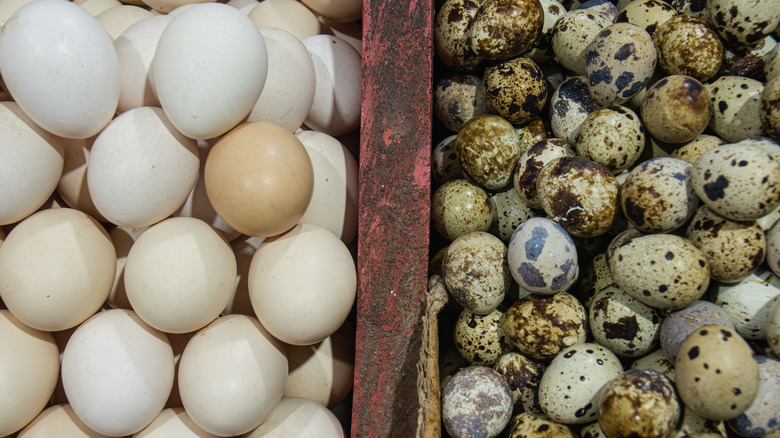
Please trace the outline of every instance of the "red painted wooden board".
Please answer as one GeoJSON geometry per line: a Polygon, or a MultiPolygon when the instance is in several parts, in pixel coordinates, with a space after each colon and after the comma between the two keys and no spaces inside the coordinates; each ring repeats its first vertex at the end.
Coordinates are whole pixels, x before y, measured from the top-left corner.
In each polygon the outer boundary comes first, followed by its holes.
{"type": "Polygon", "coordinates": [[[359,156],[360,171],[356,358],[351,431],[353,437],[416,436],[418,411],[416,366],[420,356],[421,318],[424,314],[429,246],[432,58],[432,1],[365,0],[363,4],[362,91],[361,145],[359,156]]]}

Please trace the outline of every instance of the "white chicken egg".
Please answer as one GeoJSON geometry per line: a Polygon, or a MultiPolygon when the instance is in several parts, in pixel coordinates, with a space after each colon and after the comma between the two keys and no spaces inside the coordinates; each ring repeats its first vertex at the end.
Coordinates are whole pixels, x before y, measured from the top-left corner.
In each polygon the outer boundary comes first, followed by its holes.
{"type": "Polygon", "coordinates": [[[123,4],[118,0],[73,0],[74,4],[78,5],[89,13],[93,16],[97,16],[103,12],[114,7],[120,6],[123,4]]]}
{"type": "Polygon", "coordinates": [[[292,34],[301,41],[311,36],[320,34],[321,28],[318,20],[313,12],[300,2],[295,0],[264,0],[248,13],[249,18],[259,27],[273,27],[282,29],[292,34]]]}
{"type": "Polygon", "coordinates": [[[42,412],[18,434],[18,438],[45,438],[56,436],[75,438],[104,438],[106,435],[101,434],[88,428],[79,418],[68,403],[62,403],[48,407],[42,412]]]}
{"type": "Polygon", "coordinates": [[[216,438],[217,436],[206,432],[194,423],[185,410],[181,407],[164,409],[148,426],[141,431],[132,436],[135,438],[216,438]]]}
{"type": "Polygon", "coordinates": [[[155,15],[146,9],[137,6],[129,5],[121,5],[107,9],[95,17],[99,21],[111,38],[113,42],[129,27],[133,24],[146,18],[152,17],[155,15]]]}
{"type": "Polygon", "coordinates": [[[345,433],[336,416],[323,405],[308,399],[296,397],[284,397],[274,409],[265,422],[253,431],[245,436],[245,438],[302,438],[315,436],[322,438],[344,438],[345,433]]]}
{"type": "Polygon", "coordinates": [[[85,139],[61,139],[61,143],[64,149],[64,162],[62,174],[56,190],[62,199],[69,207],[80,210],[101,222],[108,221],[97,209],[92,200],[87,183],[86,170],[90,151],[95,137],[85,139]]]}

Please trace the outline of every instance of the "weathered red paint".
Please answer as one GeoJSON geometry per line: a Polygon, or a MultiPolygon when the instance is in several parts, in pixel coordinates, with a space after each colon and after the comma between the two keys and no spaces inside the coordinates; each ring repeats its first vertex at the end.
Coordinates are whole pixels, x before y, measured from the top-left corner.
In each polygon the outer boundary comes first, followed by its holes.
{"type": "Polygon", "coordinates": [[[351,435],[355,437],[414,436],[417,429],[417,371],[421,342],[421,318],[424,314],[429,244],[432,57],[432,1],[365,0],[363,4],[363,62],[360,164],[360,193],[356,360],[351,435]]]}

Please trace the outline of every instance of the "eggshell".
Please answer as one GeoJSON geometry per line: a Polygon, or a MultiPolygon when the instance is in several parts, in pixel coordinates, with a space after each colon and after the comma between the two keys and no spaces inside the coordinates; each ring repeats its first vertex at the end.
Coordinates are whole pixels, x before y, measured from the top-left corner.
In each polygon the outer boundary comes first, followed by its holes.
{"type": "Polygon", "coordinates": [[[360,121],[361,105],[361,55],[347,42],[337,37],[328,35],[314,35],[304,39],[303,43],[311,55],[314,65],[316,81],[315,97],[311,108],[305,120],[305,124],[312,129],[323,132],[336,137],[349,133],[358,127],[360,121]]]}
{"type": "Polygon", "coordinates": [[[520,225],[513,235],[510,241],[507,254],[507,262],[511,275],[523,288],[535,293],[548,295],[567,290],[572,286],[577,277],[579,270],[576,248],[571,238],[561,226],[546,218],[531,218],[520,225]]]}
{"type": "Polygon", "coordinates": [[[181,7],[194,4],[206,2],[210,0],[141,0],[144,4],[150,7],[157,12],[166,14],[171,12],[181,7]]]}
{"type": "Polygon", "coordinates": [[[766,436],[780,430],[780,399],[776,396],[780,388],[780,360],[765,356],[757,356],[756,361],[759,367],[759,371],[761,382],[756,397],[746,411],[728,422],[730,428],[742,437],[755,437],[766,436]]]}
{"type": "Polygon", "coordinates": [[[614,174],[618,174],[632,166],[639,158],[645,146],[645,135],[642,123],[636,113],[629,108],[619,105],[613,105],[596,110],[589,114],[580,127],[576,144],[577,152],[579,156],[596,162],[606,167],[614,174]]]}
{"type": "Polygon", "coordinates": [[[712,103],[713,113],[709,126],[714,133],[728,142],[736,142],[750,137],[762,135],[764,131],[760,116],[760,106],[761,94],[764,88],[764,84],[757,80],[739,76],[724,75],[705,85],[712,103]]]}
{"type": "Polygon", "coordinates": [[[460,353],[473,365],[479,365],[492,366],[503,354],[508,352],[513,348],[505,336],[502,326],[503,313],[502,309],[495,309],[486,315],[479,315],[466,310],[462,311],[454,325],[453,339],[460,353]]]}
{"type": "Polygon", "coordinates": [[[263,437],[270,438],[274,437],[281,438],[309,437],[314,436],[325,438],[342,438],[345,433],[337,417],[329,410],[320,404],[304,398],[285,396],[276,406],[269,416],[258,428],[243,436],[243,438],[258,438],[263,437]]]}
{"type": "Polygon", "coordinates": [[[437,11],[434,21],[434,41],[438,56],[445,65],[458,72],[475,73],[484,61],[471,50],[469,30],[480,8],[480,3],[475,0],[446,0],[437,11]]]}
{"type": "Polygon", "coordinates": [[[774,30],[780,22],[780,11],[775,4],[756,2],[745,2],[734,0],[710,0],[710,6],[713,26],[726,42],[733,44],[753,45],[774,30]]]}
{"type": "Polygon", "coordinates": [[[517,57],[528,50],[538,38],[542,31],[544,20],[544,15],[541,3],[537,0],[515,0],[511,1],[493,0],[487,0],[482,3],[479,11],[469,29],[470,44],[472,51],[482,58],[493,60],[503,60],[517,57]]]}
{"type": "Polygon", "coordinates": [[[465,173],[476,183],[488,190],[497,190],[506,186],[511,180],[513,170],[520,155],[517,145],[517,135],[511,123],[502,117],[494,114],[485,114],[469,119],[459,131],[456,144],[456,151],[458,159],[465,173]]]}
{"type": "Polygon", "coordinates": [[[572,290],[576,296],[586,308],[589,308],[593,297],[598,292],[608,286],[614,284],[608,263],[606,253],[602,252],[593,257],[584,267],[581,271],[576,283],[572,290]]]}
{"type": "Polygon", "coordinates": [[[769,313],[772,306],[780,294],[780,279],[767,270],[760,269],[736,284],[730,285],[722,284],[718,285],[714,292],[714,300],[732,319],[737,332],[745,339],[757,341],[765,339],[769,313]]]}
{"type": "Polygon", "coordinates": [[[0,388],[7,400],[0,409],[0,435],[7,436],[23,428],[43,410],[54,391],[58,379],[59,367],[59,353],[53,337],[50,333],[34,329],[21,322],[9,310],[0,310],[0,348],[7,353],[0,357],[0,373],[3,377],[0,388]]]}
{"type": "Polygon", "coordinates": [[[88,427],[100,433],[116,436],[126,435],[138,432],[150,423],[161,411],[173,385],[174,371],[173,352],[165,334],[148,326],[132,310],[112,309],[97,314],[78,327],[69,340],[62,357],[62,379],[65,392],[73,410],[88,427]]]}
{"type": "Polygon", "coordinates": [[[94,204],[106,219],[117,225],[129,227],[141,227],[153,224],[169,216],[183,204],[196,181],[198,175],[199,155],[196,142],[179,133],[160,107],[140,107],[123,113],[100,133],[93,143],[88,162],[87,182],[94,204]]]}
{"type": "Polygon", "coordinates": [[[0,250],[0,294],[5,304],[22,322],[36,329],[50,331],[62,330],[75,326],[90,317],[104,302],[111,288],[116,267],[116,258],[114,248],[108,234],[99,223],[80,211],[66,208],[44,210],[29,217],[17,225],[8,235],[0,250]]]}
{"type": "Polygon", "coordinates": [[[526,124],[534,117],[540,115],[546,103],[548,94],[547,87],[543,72],[537,64],[528,57],[517,57],[492,64],[487,67],[483,76],[484,91],[487,102],[492,111],[513,124],[526,124]]]}
{"type": "Polygon", "coordinates": [[[768,230],[766,231],[767,247],[767,251],[766,260],[769,267],[775,274],[776,276],[780,276],[780,219],[768,230]]]}
{"type": "Polygon", "coordinates": [[[88,187],[86,173],[89,155],[95,136],[87,139],[60,139],[64,149],[64,162],[62,174],[56,192],[69,207],[82,211],[100,222],[109,222],[99,211],[92,200],[88,187]]]}
{"type": "Polygon", "coordinates": [[[282,398],[288,371],[284,345],[272,337],[256,319],[243,315],[227,315],[219,318],[201,331],[188,342],[180,360],[178,380],[183,405],[192,420],[200,427],[210,433],[220,436],[234,436],[248,432],[259,426],[270,414],[282,398]]]}
{"type": "Polygon", "coordinates": [[[261,2],[257,0],[228,0],[227,4],[236,8],[248,15],[251,10],[261,2]]]}
{"type": "Polygon", "coordinates": [[[33,0],[6,0],[0,4],[0,27],[2,27],[5,23],[13,14],[17,10],[22,6],[26,4],[31,2],[33,0]]]}
{"type": "Polygon", "coordinates": [[[254,313],[249,296],[248,285],[248,277],[251,261],[258,247],[266,239],[262,237],[252,237],[242,235],[230,243],[237,262],[237,273],[236,288],[223,313],[224,315],[231,314],[242,314],[254,317],[254,313]]]}
{"type": "Polygon", "coordinates": [[[248,17],[254,22],[257,27],[273,27],[283,29],[302,41],[307,38],[321,33],[321,28],[315,14],[301,2],[293,0],[264,0],[249,12],[248,17]]]}
{"type": "Polygon", "coordinates": [[[45,438],[53,436],[66,436],[70,438],[104,438],[108,436],[99,433],[88,428],[79,418],[68,403],[54,405],[49,407],[42,412],[29,424],[19,432],[18,438],[45,438]]]}
{"type": "Polygon", "coordinates": [[[499,239],[491,234],[479,231],[475,231],[459,236],[449,246],[442,262],[442,276],[449,292],[457,303],[469,311],[481,315],[486,315],[493,311],[502,302],[509,287],[511,279],[507,269],[506,258],[507,249],[505,244],[499,239]]]}
{"type": "Polygon", "coordinates": [[[255,24],[244,14],[232,7],[218,3],[192,5],[174,17],[160,36],[152,68],[157,95],[167,115],[179,131],[192,138],[212,138],[229,131],[247,116],[261,94],[268,70],[268,59],[263,37],[255,24]]]}
{"type": "Polygon", "coordinates": [[[8,21],[0,38],[0,68],[7,89],[27,115],[41,127],[59,136],[70,138],[86,138],[97,134],[111,119],[116,109],[119,95],[119,66],[110,38],[97,20],[85,10],[70,2],[55,0],[41,0],[21,6],[8,21]]]}
{"type": "Polygon", "coordinates": [[[457,132],[472,118],[489,112],[484,89],[482,78],[474,75],[453,72],[444,76],[435,84],[433,98],[433,111],[438,120],[448,129],[454,132],[457,132]]]}
{"type": "Polygon", "coordinates": [[[206,432],[194,423],[185,410],[181,407],[164,409],[148,426],[141,431],[133,435],[133,438],[151,438],[155,437],[164,438],[172,437],[179,438],[215,438],[218,436],[206,432]]]}
{"type": "Polygon", "coordinates": [[[691,164],[693,164],[700,155],[713,147],[726,143],[724,140],[716,136],[707,134],[701,134],[691,141],[676,148],[671,154],[672,157],[681,159],[691,164]]]}
{"type": "Polygon", "coordinates": [[[261,244],[252,260],[249,275],[249,288],[252,305],[258,318],[266,329],[277,338],[286,343],[296,345],[308,345],[319,342],[334,333],[344,322],[355,300],[357,283],[355,263],[346,245],[329,231],[315,225],[301,224],[283,234],[267,239],[261,244]]]}
{"type": "Polygon", "coordinates": [[[542,412],[538,397],[538,387],[545,368],[545,365],[517,352],[509,352],[502,355],[494,364],[493,369],[503,375],[509,384],[511,389],[515,407],[514,412],[542,412]]]}
{"type": "Polygon", "coordinates": [[[674,362],[666,358],[662,349],[659,348],[648,354],[638,359],[631,364],[631,369],[653,369],[665,374],[673,383],[675,379],[674,362]]]}
{"type": "Polygon", "coordinates": [[[654,138],[664,142],[675,143],[684,143],[692,140],[701,134],[707,127],[710,121],[712,113],[712,107],[707,90],[699,81],[692,77],[681,75],[671,75],[660,80],[648,88],[647,94],[642,102],[640,111],[644,124],[648,131],[654,138]]]}
{"type": "Polygon", "coordinates": [[[114,227],[108,232],[114,245],[117,260],[116,267],[115,279],[110,292],[106,300],[106,304],[112,308],[132,309],[126,293],[124,277],[124,269],[126,265],[127,257],[136,239],[149,227],[136,228],[114,227]]]}
{"type": "Polygon", "coordinates": [[[654,41],[658,51],[658,63],[663,70],[674,75],[687,75],[693,77],[702,82],[709,80],[717,73],[722,63],[724,50],[723,44],[714,30],[709,26],[705,20],[692,15],[682,14],[671,18],[659,26],[654,36],[654,41]]]}
{"type": "Polygon", "coordinates": [[[520,224],[533,217],[539,216],[542,213],[533,209],[519,197],[516,190],[511,185],[490,197],[494,213],[494,220],[489,231],[505,242],[509,242],[514,232],[520,225],[520,224]]]}
{"type": "Polygon", "coordinates": [[[102,12],[96,16],[97,19],[104,28],[111,38],[113,42],[129,27],[133,24],[146,18],[155,16],[146,9],[132,5],[121,5],[113,7],[102,12]]]}
{"type": "Polygon", "coordinates": [[[442,236],[451,241],[467,233],[475,231],[488,231],[491,225],[493,216],[493,209],[488,195],[481,187],[465,179],[456,179],[445,183],[434,192],[431,204],[431,214],[434,227],[442,236]]]}
{"type": "Polygon", "coordinates": [[[0,162],[0,184],[3,188],[0,198],[0,203],[4,207],[0,211],[0,224],[4,225],[20,221],[34,212],[45,203],[56,187],[63,171],[64,161],[64,148],[60,139],[39,127],[24,113],[16,102],[0,102],[0,153],[4,157],[0,162]]]}
{"type": "Polygon", "coordinates": [[[524,412],[513,417],[507,427],[507,438],[523,438],[527,437],[552,438],[574,438],[577,436],[570,428],[563,424],[553,421],[545,415],[537,413],[524,412]]]}
{"type": "Polygon", "coordinates": [[[551,46],[551,37],[553,28],[558,18],[562,15],[567,12],[566,7],[560,2],[556,0],[539,0],[543,10],[543,26],[539,36],[526,55],[535,62],[540,63],[551,61],[555,55],[551,46]]]}
{"type": "Polygon", "coordinates": [[[767,82],[761,95],[760,112],[761,119],[768,135],[776,140],[780,140],[780,79],[775,79],[767,82]]]}
{"type": "Polygon", "coordinates": [[[553,50],[562,66],[578,75],[586,75],[586,55],[589,45],[601,30],[612,24],[612,17],[605,14],[587,9],[574,9],[565,13],[557,20],[552,31],[551,42],[553,50]]]}
{"type": "Polygon", "coordinates": [[[492,438],[498,436],[509,422],[512,411],[512,398],[511,391],[507,382],[500,374],[489,368],[481,366],[471,366],[456,373],[443,388],[441,397],[442,409],[442,421],[447,432],[454,437],[480,436],[492,438]]]}
{"type": "Polygon", "coordinates": [[[596,341],[622,357],[636,357],[646,354],[656,345],[661,327],[661,323],[663,316],[660,311],[640,302],[613,285],[599,291],[593,298],[589,310],[589,326],[596,341]]]}
{"type": "Polygon", "coordinates": [[[310,9],[320,15],[336,22],[353,22],[360,19],[362,15],[362,2],[358,0],[303,0],[302,2],[310,9]]]}
{"type": "Polygon", "coordinates": [[[557,137],[566,140],[571,146],[576,146],[579,132],[582,124],[591,113],[599,109],[600,105],[596,103],[590,94],[586,80],[584,76],[574,76],[565,80],[554,92],[550,100],[550,123],[553,134],[557,137]]]}
{"type": "Polygon", "coordinates": [[[122,5],[121,1],[115,0],[74,0],[73,3],[79,6],[95,17],[107,10],[122,5]]]}
{"type": "Polygon", "coordinates": [[[668,314],[662,324],[660,335],[660,342],[662,350],[666,358],[675,362],[680,351],[680,347],[690,334],[705,325],[720,325],[734,331],[734,323],[724,309],[712,302],[701,300],[697,300],[686,307],[668,314]]]}
{"type": "Polygon", "coordinates": [[[767,324],[766,328],[767,332],[767,341],[770,347],[776,356],[780,356],[780,303],[780,299],[778,299],[771,305],[767,319],[767,324]]]}

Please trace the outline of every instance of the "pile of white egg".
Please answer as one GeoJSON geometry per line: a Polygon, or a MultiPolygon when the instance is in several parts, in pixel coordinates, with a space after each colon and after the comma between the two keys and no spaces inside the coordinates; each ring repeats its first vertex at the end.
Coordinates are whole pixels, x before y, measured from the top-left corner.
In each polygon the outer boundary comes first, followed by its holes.
{"type": "Polygon", "coordinates": [[[713,0],[444,0],[437,3],[434,31],[437,57],[434,85],[434,109],[431,285],[444,285],[452,299],[440,316],[440,366],[443,429],[452,437],[644,437],[780,436],[780,136],[780,3],[775,1],[713,0]]]}
{"type": "Polygon", "coordinates": [[[345,436],[354,362],[354,322],[352,313],[356,292],[356,267],[351,249],[357,233],[357,163],[353,154],[360,114],[362,2],[355,0],[232,0],[226,4],[196,0],[4,0],[0,5],[0,152],[0,361],[0,436],[38,437],[73,436],[203,437],[208,436],[345,436]]]}

